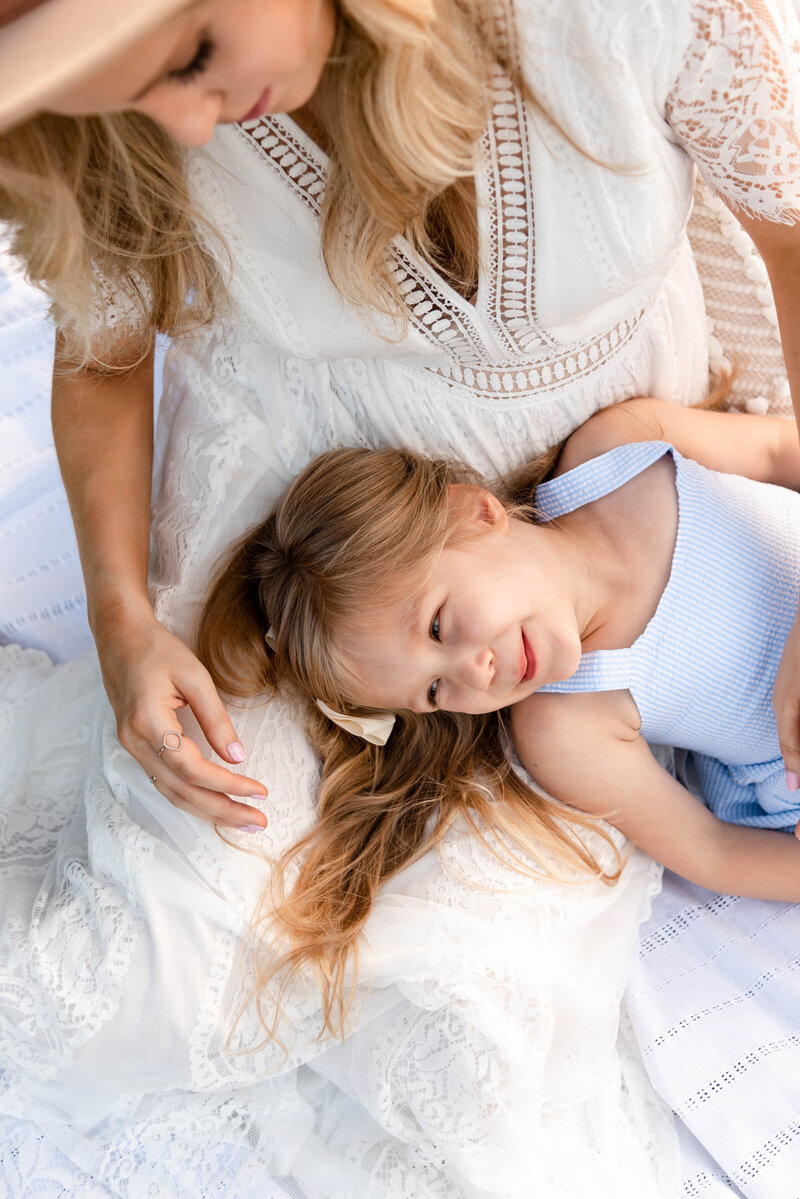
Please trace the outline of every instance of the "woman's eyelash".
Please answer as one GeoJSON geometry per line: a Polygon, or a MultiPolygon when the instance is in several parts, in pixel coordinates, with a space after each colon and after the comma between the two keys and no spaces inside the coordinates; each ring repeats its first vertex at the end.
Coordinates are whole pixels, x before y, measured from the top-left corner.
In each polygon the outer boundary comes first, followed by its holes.
{"type": "Polygon", "coordinates": [[[186,66],[169,72],[167,78],[178,82],[185,83],[191,82],[206,69],[215,47],[209,38],[202,38],[192,59],[186,66]]]}
{"type": "Polygon", "coordinates": [[[432,683],[428,693],[428,699],[431,706],[436,708],[436,696],[439,685],[439,680],[437,679],[432,683]]]}
{"type": "Polygon", "coordinates": [[[431,627],[431,637],[438,642],[440,641],[440,612],[437,612],[433,619],[431,627]]]}

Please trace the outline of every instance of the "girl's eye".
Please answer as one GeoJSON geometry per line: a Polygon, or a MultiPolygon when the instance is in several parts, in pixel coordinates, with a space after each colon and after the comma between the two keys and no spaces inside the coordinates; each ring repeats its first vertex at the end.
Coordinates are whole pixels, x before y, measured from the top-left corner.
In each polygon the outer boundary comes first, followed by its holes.
{"type": "Polygon", "coordinates": [[[439,680],[437,679],[432,683],[428,693],[428,699],[431,707],[436,707],[436,697],[439,686],[439,680]]]}
{"type": "Polygon", "coordinates": [[[440,641],[440,614],[438,611],[433,619],[431,627],[431,637],[438,642],[440,641]]]}
{"type": "Polygon", "coordinates": [[[208,37],[203,37],[199,43],[194,56],[190,62],[184,67],[170,71],[167,76],[168,79],[183,83],[189,83],[202,73],[207,67],[214,49],[214,45],[208,37]]]}

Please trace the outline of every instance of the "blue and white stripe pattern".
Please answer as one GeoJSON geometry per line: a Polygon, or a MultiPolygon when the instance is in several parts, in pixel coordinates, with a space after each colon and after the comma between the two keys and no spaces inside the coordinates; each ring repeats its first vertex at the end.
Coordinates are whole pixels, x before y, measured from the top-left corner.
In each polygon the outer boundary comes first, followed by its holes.
{"type": "Polygon", "coordinates": [[[538,510],[548,522],[612,492],[668,453],[674,459],[679,510],[678,527],[670,577],[651,621],[631,648],[585,653],[573,677],[542,689],[553,692],[629,690],[640,712],[643,736],[650,742],[690,749],[709,806],[724,821],[792,831],[800,816],[800,793],[791,793],[786,786],[771,698],[783,646],[796,614],[800,582],[800,495],[783,488],[708,470],[662,441],[625,444],[539,486],[534,497],[538,510]]]}

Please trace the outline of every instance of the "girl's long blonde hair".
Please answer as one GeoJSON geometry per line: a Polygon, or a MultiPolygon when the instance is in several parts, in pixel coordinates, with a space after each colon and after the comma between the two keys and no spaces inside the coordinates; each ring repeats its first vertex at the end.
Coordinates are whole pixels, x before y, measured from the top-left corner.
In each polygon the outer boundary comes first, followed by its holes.
{"type": "MultiPolygon", "coordinates": [[[[344,449],[321,455],[298,477],[272,515],[238,542],[222,567],[204,607],[198,631],[198,652],[219,688],[232,696],[254,695],[287,685],[306,698],[311,735],[323,762],[317,825],[278,863],[257,924],[266,921],[257,968],[259,994],[276,975],[285,981],[307,966],[314,968],[323,997],[324,1029],[340,1032],[353,991],[358,938],[382,884],[437,843],[449,826],[458,819],[510,863],[531,874],[547,873],[529,863],[554,858],[587,876],[615,882],[620,871],[606,872],[578,833],[593,828],[613,847],[613,842],[590,816],[565,810],[529,787],[512,769],[504,713],[474,716],[445,712],[426,714],[401,711],[386,746],[374,746],[327,721],[313,701],[317,697],[339,711],[347,711],[354,673],[339,649],[344,631],[362,625],[378,612],[384,620],[403,608],[446,543],[465,534],[463,520],[448,491],[453,483],[480,483],[465,467],[399,450],[344,449]],[[274,647],[264,640],[271,625],[274,647]],[[295,884],[285,886],[289,866],[295,884]]],[[[523,486],[536,480],[529,468],[523,486]]]]}
{"type": "MultiPolygon", "coordinates": [[[[505,57],[490,0],[339,0],[335,46],[308,111],[320,129],[331,161],[322,217],[322,247],[331,278],[346,298],[369,307],[404,312],[387,251],[393,237],[402,234],[456,286],[468,294],[477,283],[478,249],[473,182],[475,148],[489,115],[491,72],[505,57]]],[[[55,317],[65,336],[65,355],[80,364],[114,365],[115,349],[126,367],[160,330],[174,337],[212,319],[225,293],[225,280],[188,187],[185,152],[155,123],[133,112],[92,117],[63,117],[45,113],[0,136],[0,219],[11,225],[12,249],[24,263],[30,278],[50,294],[55,317]],[[128,317],[98,337],[109,291],[125,296],[128,317]]]]}

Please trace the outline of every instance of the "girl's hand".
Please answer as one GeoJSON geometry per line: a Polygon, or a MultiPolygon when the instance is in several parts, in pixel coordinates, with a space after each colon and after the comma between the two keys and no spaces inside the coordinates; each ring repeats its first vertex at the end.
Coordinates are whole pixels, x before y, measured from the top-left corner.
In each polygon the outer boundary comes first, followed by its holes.
{"type": "Polygon", "coordinates": [[[134,609],[118,608],[93,622],[105,687],[116,716],[119,739],[149,778],[156,777],[156,789],[176,806],[212,823],[259,832],[267,824],[263,813],[227,795],[263,799],[268,792],[262,783],[205,760],[196,743],[184,736],[179,750],[166,749],[159,757],[164,732],[181,730],[176,711],[188,704],[215,753],[233,764],[243,761],[246,756],[208,672],[185,644],[157,621],[148,605],[134,609]]]}
{"type": "Polygon", "coordinates": [[[791,791],[797,791],[800,783],[800,613],[794,623],[785,644],[773,693],[773,703],[777,725],[781,752],[786,770],[787,785],[791,791]]]}

